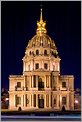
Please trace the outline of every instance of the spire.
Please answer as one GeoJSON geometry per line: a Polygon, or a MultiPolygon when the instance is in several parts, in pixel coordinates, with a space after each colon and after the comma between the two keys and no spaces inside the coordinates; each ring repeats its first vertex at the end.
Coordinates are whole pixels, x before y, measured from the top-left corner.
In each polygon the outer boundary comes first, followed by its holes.
{"type": "Polygon", "coordinates": [[[40,22],[43,22],[42,15],[42,7],[41,9],[40,18],[40,22]]]}
{"type": "Polygon", "coordinates": [[[45,29],[46,24],[47,23],[43,21],[42,14],[42,7],[40,10],[40,19],[41,20],[37,21],[37,28],[36,32],[37,34],[41,34],[46,33],[46,27],[45,29]]]}

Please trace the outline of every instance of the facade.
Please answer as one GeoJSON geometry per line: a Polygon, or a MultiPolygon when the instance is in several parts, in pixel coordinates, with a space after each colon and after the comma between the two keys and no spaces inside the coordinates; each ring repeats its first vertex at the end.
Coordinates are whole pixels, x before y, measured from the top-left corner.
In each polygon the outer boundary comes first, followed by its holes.
{"type": "Polygon", "coordinates": [[[43,21],[42,14],[42,8],[41,10],[40,21],[37,22],[37,25],[36,34],[31,40],[30,39],[26,48],[25,55],[22,60],[23,60],[23,74],[21,75],[10,75],[9,78],[9,109],[19,110],[18,109],[20,106],[22,110],[40,110],[42,110],[41,109],[45,111],[48,110],[61,110],[64,105],[66,110],[73,110],[74,108],[74,76],[72,75],[60,75],[60,60],[61,60],[58,54],[57,48],[54,42],[47,34],[46,26],[46,22],[43,21]]]}

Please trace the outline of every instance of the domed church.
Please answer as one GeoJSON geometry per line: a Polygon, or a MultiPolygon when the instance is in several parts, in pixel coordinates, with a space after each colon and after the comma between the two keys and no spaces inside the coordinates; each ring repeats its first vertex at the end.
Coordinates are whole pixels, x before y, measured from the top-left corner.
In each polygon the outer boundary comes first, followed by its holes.
{"type": "Polygon", "coordinates": [[[46,26],[46,22],[44,20],[43,22],[42,14],[42,10],[41,8],[40,19],[37,23],[36,35],[30,40],[29,40],[28,44],[26,48],[25,55],[22,60],[23,60],[23,74],[21,75],[10,75],[9,78],[9,109],[14,110],[18,110],[18,109],[20,106],[22,110],[32,111],[30,110],[41,110],[45,111],[50,110],[61,110],[63,106],[64,106],[66,110],[74,110],[74,76],[72,75],[61,75],[60,72],[60,60],[61,60],[58,54],[57,48],[54,42],[47,34],[46,26]]]}

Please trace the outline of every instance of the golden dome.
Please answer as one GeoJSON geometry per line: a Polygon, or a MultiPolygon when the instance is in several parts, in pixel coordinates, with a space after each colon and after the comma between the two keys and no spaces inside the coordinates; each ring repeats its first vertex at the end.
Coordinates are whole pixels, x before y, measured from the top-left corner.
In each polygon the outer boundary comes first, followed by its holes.
{"type": "Polygon", "coordinates": [[[42,16],[42,8],[41,10],[40,19],[41,20],[37,21],[37,25],[36,34],[29,42],[27,47],[29,48],[36,47],[40,47],[41,46],[47,48],[47,47],[51,48],[56,49],[56,47],[54,41],[46,34],[47,32],[46,27],[45,29],[46,24],[47,23],[43,21],[42,16]]]}
{"type": "Polygon", "coordinates": [[[36,47],[40,47],[41,46],[47,48],[47,47],[51,48],[56,49],[56,47],[54,41],[46,34],[42,34],[41,36],[37,35],[36,35],[30,40],[28,44],[28,48],[36,47]]]}

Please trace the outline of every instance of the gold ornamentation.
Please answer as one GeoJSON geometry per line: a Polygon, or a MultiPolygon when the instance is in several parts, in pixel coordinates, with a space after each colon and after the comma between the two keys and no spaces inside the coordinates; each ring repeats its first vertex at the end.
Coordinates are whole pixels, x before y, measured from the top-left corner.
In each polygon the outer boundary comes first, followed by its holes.
{"type": "Polygon", "coordinates": [[[38,34],[46,33],[47,32],[45,26],[46,26],[46,22],[43,22],[42,15],[42,10],[41,8],[40,20],[41,21],[37,21],[37,32],[36,30],[37,34],[40,33],[38,34]]]}

